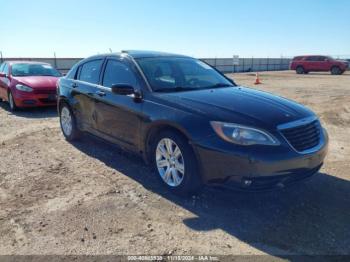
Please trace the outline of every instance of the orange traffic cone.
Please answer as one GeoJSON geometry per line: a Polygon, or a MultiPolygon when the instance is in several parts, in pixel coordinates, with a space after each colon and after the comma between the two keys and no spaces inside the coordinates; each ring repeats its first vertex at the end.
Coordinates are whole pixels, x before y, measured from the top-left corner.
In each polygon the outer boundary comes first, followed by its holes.
{"type": "Polygon", "coordinates": [[[261,82],[259,77],[259,73],[257,71],[256,76],[256,80],[254,84],[256,85],[261,84],[263,83],[261,82]]]}

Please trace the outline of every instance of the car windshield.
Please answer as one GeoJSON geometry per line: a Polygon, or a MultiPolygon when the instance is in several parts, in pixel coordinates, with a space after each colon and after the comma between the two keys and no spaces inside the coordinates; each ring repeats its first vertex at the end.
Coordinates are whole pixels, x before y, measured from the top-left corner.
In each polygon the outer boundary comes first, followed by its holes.
{"type": "Polygon", "coordinates": [[[61,76],[60,72],[55,69],[50,65],[46,64],[33,64],[23,63],[19,63],[17,64],[13,64],[12,67],[12,75],[15,76],[50,76],[59,77],[61,76]]]}
{"type": "Polygon", "coordinates": [[[202,61],[190,58],[174,57],[158,57],[156,58],[139,58],[137,61],[153,90],[157,92],[172,92],[181,91],[198,90],[203,89],[234,86],[235,85],[211,67],[202,61]]]}

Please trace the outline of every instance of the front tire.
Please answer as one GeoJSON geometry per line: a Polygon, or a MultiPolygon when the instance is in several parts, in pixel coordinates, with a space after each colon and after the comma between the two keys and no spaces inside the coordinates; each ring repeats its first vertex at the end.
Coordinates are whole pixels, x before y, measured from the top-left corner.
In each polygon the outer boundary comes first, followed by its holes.
{"type": "Polygon", "coordinates": [[[333,75],[341,75],[342,73],[342,71],[339,67],[335,66],[333,68],[332,66],[331,73],[333,75]]]}
{"type": "Polygon", "coordinates": [[[8,92],[8,98],[9,108],[11,112],[14,112],[19,108],[17,107],[12,94],[11,92],[12,91],[8,92]]]}
{"type": "Polygon", "coordinates": [[[80,132],[77,127],[75,117],[70,107],[65,103],[63,103],[60,107],[60,124],[62,132],[67,141],[72,141],[77,140],[80,136],[80,132]]]}
{"type": "Polygon", "coordinates": [[[296,73],[299,74],[304,74],[305,72],[304,68],[302,66],[298,66],[296,69],[296,73]]]}
{"type": "Polygon", "coordinates": [[[198,193],[202,187],[202,182],[198,170],[198,164],[193,151],[187,140],[181,135],[176,132],[169,131],[162,132],[154,139],[151,152],[152,165],[161,183],[170,191],[176,194],[188,196],[189,195],[198,193]]]}

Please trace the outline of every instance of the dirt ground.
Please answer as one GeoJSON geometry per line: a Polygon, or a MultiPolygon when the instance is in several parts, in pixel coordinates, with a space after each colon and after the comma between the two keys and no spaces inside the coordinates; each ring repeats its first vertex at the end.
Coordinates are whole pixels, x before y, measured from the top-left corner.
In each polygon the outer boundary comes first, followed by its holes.
{"type": "Polygon", "coordinates": [[[281,191],[258,193],[246,193],[207,188],[197,197],[185,199],[170,195],[159,185],[155,176],[138,158],[122,153],[112,146],[87,137],[73,145],[65,141],[60,131],[55,108],[27,110],[12,114],[5,103],[0,103],[0,254],[199,254],[213,254],[217,255],[232,254],[268,254],[281,257],[290,254],[350,254],[350,72],[340,76],[332,76],[327,73],[321,74],[297,75],[293,72],[269,72],[261,74],[262,85],[254,86],[254,74],[233,74],[237,83],[275,93],[307,105],[317,113],[328,130],[331,139],[329,155],[320,173],[308,181],[281,191]]]}

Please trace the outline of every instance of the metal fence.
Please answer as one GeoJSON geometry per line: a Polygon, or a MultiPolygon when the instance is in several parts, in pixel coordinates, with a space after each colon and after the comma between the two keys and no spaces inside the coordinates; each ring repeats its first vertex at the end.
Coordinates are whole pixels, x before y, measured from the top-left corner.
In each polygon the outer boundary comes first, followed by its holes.
{"type": "MultiPolygon", "coordinates": [[[[232,58],[205,58],[201,60],[215,67],[220,71],[224,73],[239,72],[247,72],[266,71],[289,70],[289,65],[290,59],[286,58],[239,58],[239,65],[234,65],[234,62],[232,58]]],[[[25,61],[35,61],[48,63],[62,72],[65,73],[76,63],[83,58],[3,58],[2,61],[25,61]]]]}
{"type": "Polygon", "coordinates": [[[234,65],[234,58],[218,58],[220,59],[212,58],[200,59],[213,66],[223,73],[246,72],[269,71],[273,71],[288,70],[291,59],[289,58],[239,58],[239,62],[238,65],[234,65]]]}
{"type": "MultiPolygon", "coordinates": [[[[200,59],[203,61],[218,69],[220,71],[224,73],[248,72],[269,71],[276,71],[287,70],[289,69],[289,65],[292,59],[290,58],[280,57],[282,58],[238,58],[238,65],[234,65],[234,58],[208,58],[200,59]]],[[[0,57],[1,62],[6,61],[12,61],[16,60],[25,61],[36,61],[48,63],[63,73],[68,72],[71,67],[83,58],[4,58],[0,57]]],[[[341,58],[346,59],[345,56],[341,58]]],[[[350,56],[346,57],[349,58],[350,56]]]]}

